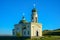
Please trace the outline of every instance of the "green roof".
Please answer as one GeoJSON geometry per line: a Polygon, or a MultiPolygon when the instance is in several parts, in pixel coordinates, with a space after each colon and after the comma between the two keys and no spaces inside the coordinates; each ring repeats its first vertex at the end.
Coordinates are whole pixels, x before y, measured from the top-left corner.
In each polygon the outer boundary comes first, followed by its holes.
{"type": "Polygon", "coordinates": [[[26,20],[22,20],[18,23],[27,23],[27,21],[26,20]]]}
{"type": "Polygon", "coordinates": [[[33,7],[32,12],[36,12],[37,11],[35,7],[34,9],[33,7]]]}

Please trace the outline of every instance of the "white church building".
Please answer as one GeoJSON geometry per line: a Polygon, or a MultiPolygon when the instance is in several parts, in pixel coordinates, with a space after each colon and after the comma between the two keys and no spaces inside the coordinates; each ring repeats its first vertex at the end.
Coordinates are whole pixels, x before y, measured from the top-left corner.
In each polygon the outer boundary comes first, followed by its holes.
{"type": "Polygon", "coordinates": [[[13,32],[13,36],[17,36],[28,37],[36,37],[34,36],[38,37],[42,37],[42,24],[40,23],[38,23],[38,14],[36,9],[35,6],[32,10],[31,18],[31,22],[28,22],[26,21],[24,15],[22,18],[19,23],[14,25],[14,28],[12,32],[13,32]]]}

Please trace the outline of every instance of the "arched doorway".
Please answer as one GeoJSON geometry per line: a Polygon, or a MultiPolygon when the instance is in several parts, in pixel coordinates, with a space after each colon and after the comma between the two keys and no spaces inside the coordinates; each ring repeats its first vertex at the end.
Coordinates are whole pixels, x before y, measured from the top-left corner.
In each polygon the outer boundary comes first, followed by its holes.
{"type": "Polygon", "coordinates": [[[38,31],[36,31],[36,36],[38,36],[38,31]]]}

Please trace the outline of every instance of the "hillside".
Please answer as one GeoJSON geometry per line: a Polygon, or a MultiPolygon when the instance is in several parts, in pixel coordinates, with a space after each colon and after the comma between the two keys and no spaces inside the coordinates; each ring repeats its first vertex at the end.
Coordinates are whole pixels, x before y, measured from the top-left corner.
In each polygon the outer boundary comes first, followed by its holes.
{"type": "Polygon", "coordinates": [[[60,29],[55,29],[57,30],[44,30],[43,32],[43,36],[48,36],[46,35],[51,36],[60,36],[60,29]]]}

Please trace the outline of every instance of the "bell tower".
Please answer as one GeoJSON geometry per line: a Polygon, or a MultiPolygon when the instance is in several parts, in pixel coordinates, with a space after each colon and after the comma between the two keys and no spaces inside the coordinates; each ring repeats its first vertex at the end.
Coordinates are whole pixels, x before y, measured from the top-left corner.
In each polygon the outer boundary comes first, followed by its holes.
{"type": "Polygon", "coordinates": [[[38,22],[38,18],[37,11],[35,7],[35,3],[34,5],[34,8],[32,10],[31,21],[37,23],[38,22]]]}

